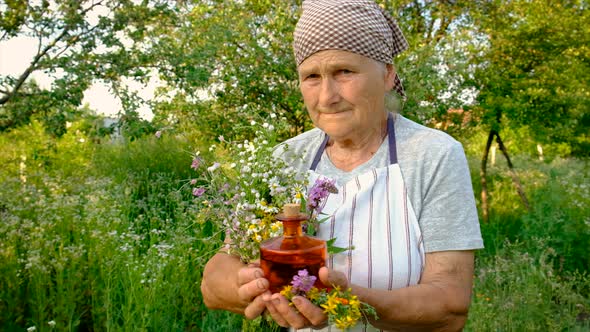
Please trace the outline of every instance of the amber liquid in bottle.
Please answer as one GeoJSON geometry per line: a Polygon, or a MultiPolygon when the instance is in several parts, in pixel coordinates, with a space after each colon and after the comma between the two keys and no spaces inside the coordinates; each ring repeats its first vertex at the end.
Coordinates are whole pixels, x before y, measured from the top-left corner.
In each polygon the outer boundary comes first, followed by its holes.
{"type": "Polygon", "coordinates": [[[289,204],[285,208],[284,213],[277,215],[276,219],[283,222],[283,236],[270,239],[261,243],[260,248],[260,263],[266,277],[269,281],[270,285],[269,289],[273,293],[280,292],[284,286],[289,285],[296,274],[301,270],[306,269],[309,274],[317,277],[314,286],[320,288],[325,288],[319,280],[318,273],[320,268],[326,265],[327,249],[326,242],[317,238],[306,235],[302,233],[301,223],[307,221],[307,215],[299,213],[299,205],[289,208],[289,204]]]}

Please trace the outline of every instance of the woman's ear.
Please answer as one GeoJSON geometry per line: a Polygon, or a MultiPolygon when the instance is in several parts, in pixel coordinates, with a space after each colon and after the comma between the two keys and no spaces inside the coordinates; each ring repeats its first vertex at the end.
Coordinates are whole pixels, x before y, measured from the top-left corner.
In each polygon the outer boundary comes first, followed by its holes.
{"type": "Polygon", "coordinates": [[[386,64],[385,66],[386,70],[385,83],[386,91],[391,91],[393,88],[395,84],[396,71],[394,65],[392,64],[386,64]]]}

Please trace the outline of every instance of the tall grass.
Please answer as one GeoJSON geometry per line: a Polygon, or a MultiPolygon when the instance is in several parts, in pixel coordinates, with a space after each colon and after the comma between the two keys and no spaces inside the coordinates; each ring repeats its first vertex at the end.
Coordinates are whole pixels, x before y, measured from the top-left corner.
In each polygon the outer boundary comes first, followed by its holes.
{"type": "MultiPolygon", "coordinates": [[[[590,172],[588,160],[566,159],[557,158],[547,162],[525,155],[515,157],[516,170],[531,204],[531,211],[526,211],[517,193],[503,159],[498,159],[498,163],[490,168],[490,186],[491,214],[489,222],[480,224],[486,248],[477,253],[477,266],[474,287],[474,296],[467,331],[584,331],[590,329],[590,277],[588,273],[590,265],[590,186],[587,182],[590,172]]],[[[479,160],[471,158],[471,165],[475,191],[480,192],[479,160]]]]}
{"type": "MultiPolygon", "coordinates": [[[[44,139],[39,139],[39,144],[22,145],[15,158],[5,159],[3,164],[13,166],[3,169],[1,176],[0,202],[2,222],[0,228],[0,330],[19,331],[33,327],[39,331],[93,330],[104,331],[150,330],[159,331],[183,330],[202,331],[238,330],[242,320],[231,314],[210,312],[204,309],[199,289],[202,268],[220,241],[211,223],[196,221],[190,192],[182,187],[190,178],[191,147],[181,139],[150,139],[116,145],[93,146],[79,133],[62,139],[53,148],[43,150],[44,139]],[[43,163],[31,163],[33,153],[44,150],[43,163]],[[76,160],[63,157],[75,154],[76,160]],[[75,151],[88,151],[76,155],[75,151]]],[[[40,138],[44,134],[32,126],[28,135],[40,138]]],[[[9,136],[2,148],[17,150],[9,136]]],[[[7,157],[15,154],[1,153],[7,157]]]]}
{"type": "MultiPolygon", "coordinates": [[[[59,141],[46,136],[38,123],[0,136],[0,219],[0,331],[21,331],[34,328],[38,331],[236,331],[243,329],[241,317],[227,312],[206,310],[199,289],[203,266],[220,244],[220,234],[211,222],[198,217],[200,207],[193,203],[191,193],[185,185],[192,177],[190,150],[208,151],[206,144],[190,145],[194,141],[166,134],[159,139],[147,137],[131,142],[100,144],[93,142],[74,126],[59,141]]],[[[472,309],[466,330],[473,331],[556,331],[589,329],[588,323],[590,283],[588,276],[590,239],[590,189],[587,182],[589,169],[587,160],[557,159],[546,163],[523,157],[515,160],[533,207],[530,213],[524,210],[513,188],[505,167],[499,164],[491,168],[490,192],[492,207],[490,223],[481,225],[487,248],[478,252],[472,309]]],[[[475,186],[478,192],[477,161],[474,157],[472,166],[475,186]]],[[[258,327],[246,324],[244,328],[254,331],[258,327]]]]}

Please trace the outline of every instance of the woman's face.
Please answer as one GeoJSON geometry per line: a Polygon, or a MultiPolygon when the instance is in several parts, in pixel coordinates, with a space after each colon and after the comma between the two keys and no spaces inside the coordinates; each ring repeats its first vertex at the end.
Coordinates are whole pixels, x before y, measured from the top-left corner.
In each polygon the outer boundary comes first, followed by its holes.
{"type": "Polygon", "coordinates": [[[395,73],[392,65],[386,65],[358,54],[339,50],[326,50],[315,53],[302,62],[298,68],[300,87],[307,110],[315,126],[327,133],[333,140],[340,141],[355,140],[360,139],[373,132],[380,133],[383,123],[386,119],[386,113],[384,104],[385,94],[393,88],[395,73]]]}

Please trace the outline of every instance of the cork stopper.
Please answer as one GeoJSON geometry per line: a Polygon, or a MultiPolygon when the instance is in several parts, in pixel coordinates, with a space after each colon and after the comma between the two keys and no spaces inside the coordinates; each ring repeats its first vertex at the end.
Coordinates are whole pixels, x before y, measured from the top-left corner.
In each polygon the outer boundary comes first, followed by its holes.
{"type": "Polygon", "coordinates": [[[295,217],[299,215],[300,209],[300,204],[288,203],[283,206],[283,215],[286,217],[295,217]]]}

